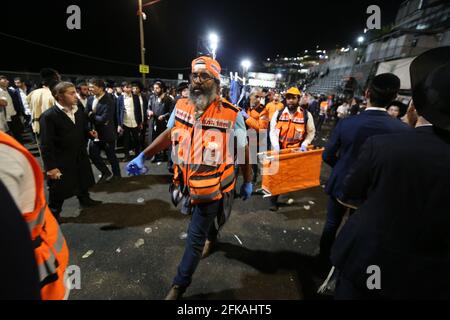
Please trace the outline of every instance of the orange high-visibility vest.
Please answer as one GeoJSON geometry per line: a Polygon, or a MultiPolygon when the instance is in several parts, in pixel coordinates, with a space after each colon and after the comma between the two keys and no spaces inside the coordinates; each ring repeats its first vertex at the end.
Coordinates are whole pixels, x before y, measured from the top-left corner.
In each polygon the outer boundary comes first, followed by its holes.
{"type": "Polygon", "coordinates": [[[25,147],[8,135],[0,131],[0,143],[10,146],[20,152],[25,156],[32,168],[34,176],[36,194],[34,210],[31,212],[21,213],[27,223],[31,234],[31,238],[34,246],[35,257],[37,262],[41,286],[41,298],[44,300],[63,300],[67,291],[64,282],[64,275],[69,259],[69,251],[65,239],[57,222],[48,207],[46,202],[44,190],[44,178],[40,167],[37,161],[25,147]]]}
{"type": "Polygon", "coordinates": [[[234,129],[239,109],[231,104],[224,100],[216,100],[206,109],[199,119],[195,119],[195,106],[186,99],[180,99],[177,103],[176,108],[175,125],[171,132],[173,147],[178,158],[175,162],[174,184],[188,188],[192,204],[211,202],[222,198],[223,194],[233,190],[236,182],[235,175],[234,158],[229,149],[230,139],[234,139],[234,133],[230,130],[234,129]]]}
{"type": "Polygon", "coordinates": [[[291,115],[287,107],[282,111],[282,113],[278,119],[277,123],[276,128],[280,130],[279,139],[281,149],[292,148],[299,147],[304,140],[306,136],[306,134],[305,111],[299,107],[291,119],[291,115]]]}
{"type": "Polygon", "coordinates": [[[248,112],[249,117],[245,122],[248,127],[252,129],[257,130],[267,129],[269,124],[269,120],[268,113],[264,106],[259,106],[259,107],[251,109],[248,112]]]}
{"type": "Polygon", "coordinates": [[[321,101],[320,108],[320,113],[326,115],[329,105],[328,107],[328,101],[323,101],[322,103],[321,101]]]}

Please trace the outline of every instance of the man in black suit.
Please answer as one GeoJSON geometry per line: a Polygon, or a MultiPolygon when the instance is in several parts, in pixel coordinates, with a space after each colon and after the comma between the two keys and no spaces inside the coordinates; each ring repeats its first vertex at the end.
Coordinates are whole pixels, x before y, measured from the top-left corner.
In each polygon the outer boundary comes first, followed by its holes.
{"type": "Polygon", "coordinates": [[[448,200],[450,188],[450,92],[447,87],[450,82],[450,47],[442,47],[428,51],[414,60],[410,68],[413,102],[419,116],[416,128],[410,132],[369,138],[362,148],[358,160],[345,181],[340,200],[359,209],[348,221],[338,236],[332,252],[332,260],[339,274],[336,290],[336,299],[366,299],[370,298],[397,299],[450,299],[450,206],[448,200]],[[371,266],[379,267],[380,289],[369,290],[366,284],[369,276],[367,269],[371,266]]]}
{"type": "Polygon", "coordinates": [[[134,95],[138,96],[139,100],[142,110],[143,114],[142,115],[142,128],[139,133],[140,150],[144,150],[146,147],[146,133],[148,126],[148,121],[146,109],[148,105],[148,100],[147,96],[143,93],[144,87],[142,83],[137,81],[132,83],[132,91],[134,95]]]}
{"type": "Polygon", "coordinates": [[[48,180],[49,192],[49,208],[58,220],[65,199],[77,195],[82,209],[101,203],[90,199],[88,189],[95,183],[90,162],[86,149],[86,141],[89,137],[96,137],[97,133],[89,130],[85,116],[77,107],[77,99],[75,86],[68,82],[61,82],[53,88],[56,104],[41,115],[40,120],[41,135],[40,140],[42,156],[48,180]]]}
{"type": "Polygon", "coordinates": [[[13,137],[20,142],[23,143],[22,135],[24,128],[23,123],[23,119],[25,115],[24,107],[20,96],[17,91],[9,87],[9,81],[6,76],[0,76],[0,99],[6,100],[7,104],[5,108],[6,114],[7,123],[13,137]]]}
{"type": "Polygon", "coordinates": [[[359,115],[341,120],[334,130],[323,154],[323,160],[333,168],[332,172],[327,183],[325,191],[330,196],[327,211],[327,218],[320,242],[320,259],[323,263],[323,267],[327,269],[331,266],[329,258],[331,248],[333,244],[338,230],[348,209],[336,200],[339,196],[342,190],[342,183],[348,172],[348,171],[355,162],[359,153],[360,148],[367,138],[376,135],[409,131],[410,127],[394,119],[387,114],[386,108],[397,96],[400,86],[400,79],[396,76],[392,74],[380,74],[373,79],[366,93],[366,97],[368,101],[368,108],[359,115]]]}
{"type": "Polygon", "coordinates": [[[89,150],[89,154],[95,166],[102,174],[99,184],[113,180],[120,179],[121,175],[119,164],[115,151],[115,146],[117,137],[114,123],[115,105],[110,95],[105,92],[105,81],[98,79],[91,79],[90,87],[94,95],[87,100],[86,112],[91,124],[98,133],[98,139],[90,140],[89,150]],[[112,168],[112,174],[101,157],[101,150],[104,150],[110,163],[112,168]]]}
{"type": "Polygon", "coordinates": [[[134,158],[129,153],[134,148],[135,156],[139,155],[141,151],[140,145],[139,134],[143,127],[143,110],[140,97],[132,93],[132,87],[130,83],[126,82],[122,83],[123,93],[117,100],[118,114],[118,133],[123,134],[124,140],[124,152],[125,154],[124,161],[129,162],[134,158]]]}

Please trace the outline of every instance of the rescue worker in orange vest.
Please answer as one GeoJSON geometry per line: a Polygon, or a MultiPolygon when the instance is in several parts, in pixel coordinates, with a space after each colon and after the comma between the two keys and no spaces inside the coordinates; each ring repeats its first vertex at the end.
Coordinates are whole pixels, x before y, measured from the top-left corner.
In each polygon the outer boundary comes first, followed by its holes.
{"type": "Polygon", "coordinates": [[[272,102],[271,102],[266,105],[266,110],[268,111],[269,123],[270,121],[275,113],[275,112],[280,111],[284,109],[284,105],[281,101],[281,97],[280,93],[274,93],[272,102]]]}
{"type": "MultiPolygon", "coordinates": [[[[307,101],[303,98],[301,93],[298,88],[292,87],[285,93],[286,103],[284,110],[275,112],[270,124],[270,138],[273,151],[279,152],[281,149],[294,148],[300,148],[302,152],[307,151],[307,147],[311,144],[315,136],[315,128],[313,116],[308,111],[301,107],[303,105],[307,105],[307,101]]],[[[272,196],[270,211],[278,211],[278,196],[272,196]]]]}
{"type": "Polygon", "coordinates": [[[190,284],[194,273],[202,257],[207,255],[209,250],[216,239],[218,231],[215,225],[216,217],[219,228],[224,224],[231,211],[232,195],[236,183],[234,149],[233,143],[236,137],[240,166],[245,179],[241,189],[241,196],[245,200],[251,197],[253,187],[251,183],[251,168],[248,164],[248,152],[239,152],[247,149],[245,122],[237,107],[220,98],[220,74],[221,68],[218,62],[208,57],[201,57],[193,60],[189,98],[178,100],[168,124],[168,129],[163,133],[143,152],[127,165],[127,171],[132,175],[145,173],[145,160],[150,159],[157,153],[172,145],[172,158],[175,164],[174,181],[171,187],[173,201],[175,205],[182,203],[184,213],[192,213],[192,217],[188,230],[185,251],[172,286],[165,300],[179,299],[190,284]]]}
{"type": "MultiPolygon", "coordinates": [[[[267,132],[269,121],[268,112],[263,104],[261,104],[261,101],[265,96],[264,92],[259,88],[255,88],[250,92],[249,101],[249,105],[247,109],[240,110],[248,129],[256,130],[256,134],[249,134],[249,142],[250,148],[255,147],[254,154],[260,152],[259,147],[259,142],[264,140],[264,146],[260,146],[264,149],[260,151],[267,151],[267,132]],[[261,140],[260,137],[260,131],[264,130],[264,132],[261,132],[261,140]]],[[[258,175],[258,163],[252,164],[253,176],[253,184],[256,184],[258,175]]],[[[255,159],[250,159],[256,162],[258,161],[255,159]]]]}
{"type": "Polygon", "coordinates": [[[329,102],[327,101],[323,101],[320,103],[319,116],[317,127],[317,131],[320,132],[321,132],[322,126],[325,121],[326,121],[328,113],[328,106],[329,102]]]}
{"type": "Polygon", "coordinates": [[[30,152],[18,142],[8,135],[0,131],[0,179],[8,190],[15,202],[28,226],[33,244],[35,257],[38,270],[41,288],[41,298],[45,300],[61,300],[67,298],[68,294],[64,281],[64,274],[68,264],[69,254],[67,245],[58,223],[49,209],[45,198],[44,187],[44,179],[40,165],[30,152]]]}

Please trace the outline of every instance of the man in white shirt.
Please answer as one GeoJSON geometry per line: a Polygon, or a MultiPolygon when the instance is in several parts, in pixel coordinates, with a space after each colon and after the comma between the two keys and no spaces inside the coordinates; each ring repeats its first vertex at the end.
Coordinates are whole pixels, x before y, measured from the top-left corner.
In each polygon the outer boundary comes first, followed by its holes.
{"type": "Polygon", "coordinates": [[[44,112],[50,108],[55,105],[55,100],[53,96],[50,88],[52,87],[62,79],[59,74],[56,70],[45,68],[40,71],[41,76],[42,88],[33,91],[29,94],[27,98],[30,108],[32,116],[32,127],[35,134],[39,135],[40,131],[40,126],[39,121],[40,117],[44,112]]]}
{"type": "Polygon", "coordinates": [[[124,148],[125,154],[124,161],[127,162],[131,161],[133,157],[131,156],[130,152],[133,148],[136,156],[141,152],[139,134],[143,127],[142,121],[143,117],[143,111],[141,102],[138,96],[132,94],[132,86],[127,82],[122,83],[123,94],[119,98],[117,103],[119,112],[119,116],[118,133],[124,135],[124,148]]]}
{"type": "MultiPolygon", "coordinates": [[[[345,101],[342,105],[338,107],[337,112],[337,118],[340,120],[345,118],[348,116],[349,112],[350,105],[348,101],[345,101]]],[[[351,104],[351,101],[350,102],[351,104]]]]}
{"type": "Polygon", "coordinates": [[[20,96],[24,109],[25,114],[24,114],[26,121],[28,127],[31,123],[31,112],[29,104],[27,99],[28,91],[27,85],[22,80],[20,77],[16,77],[14,80],[15,85],[17,89],[16,90],[20,96]]]}
{"type": "Polygon", "coordinates": [[[6,76],[0,76],[0,99],[6,101],[5,113],[7,123],[11,134],[13,135],[15,139],[22,143],[23,121],[23,105],[21,101],[20,97],[17,92],[13,89],[9,88],[9,81],[6,76]]]}

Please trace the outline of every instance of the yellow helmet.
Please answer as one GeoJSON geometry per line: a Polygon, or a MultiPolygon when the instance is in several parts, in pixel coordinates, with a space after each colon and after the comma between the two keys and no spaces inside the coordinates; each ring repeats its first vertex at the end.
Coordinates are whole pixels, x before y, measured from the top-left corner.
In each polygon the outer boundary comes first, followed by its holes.
{"type": "Polygon", "coordinates": [[[292,87],[290,88],[289,88],[285,95],[293,95],[300,96],[302,95],[301,91],[297,88],[296,87],[292,87]]]}

